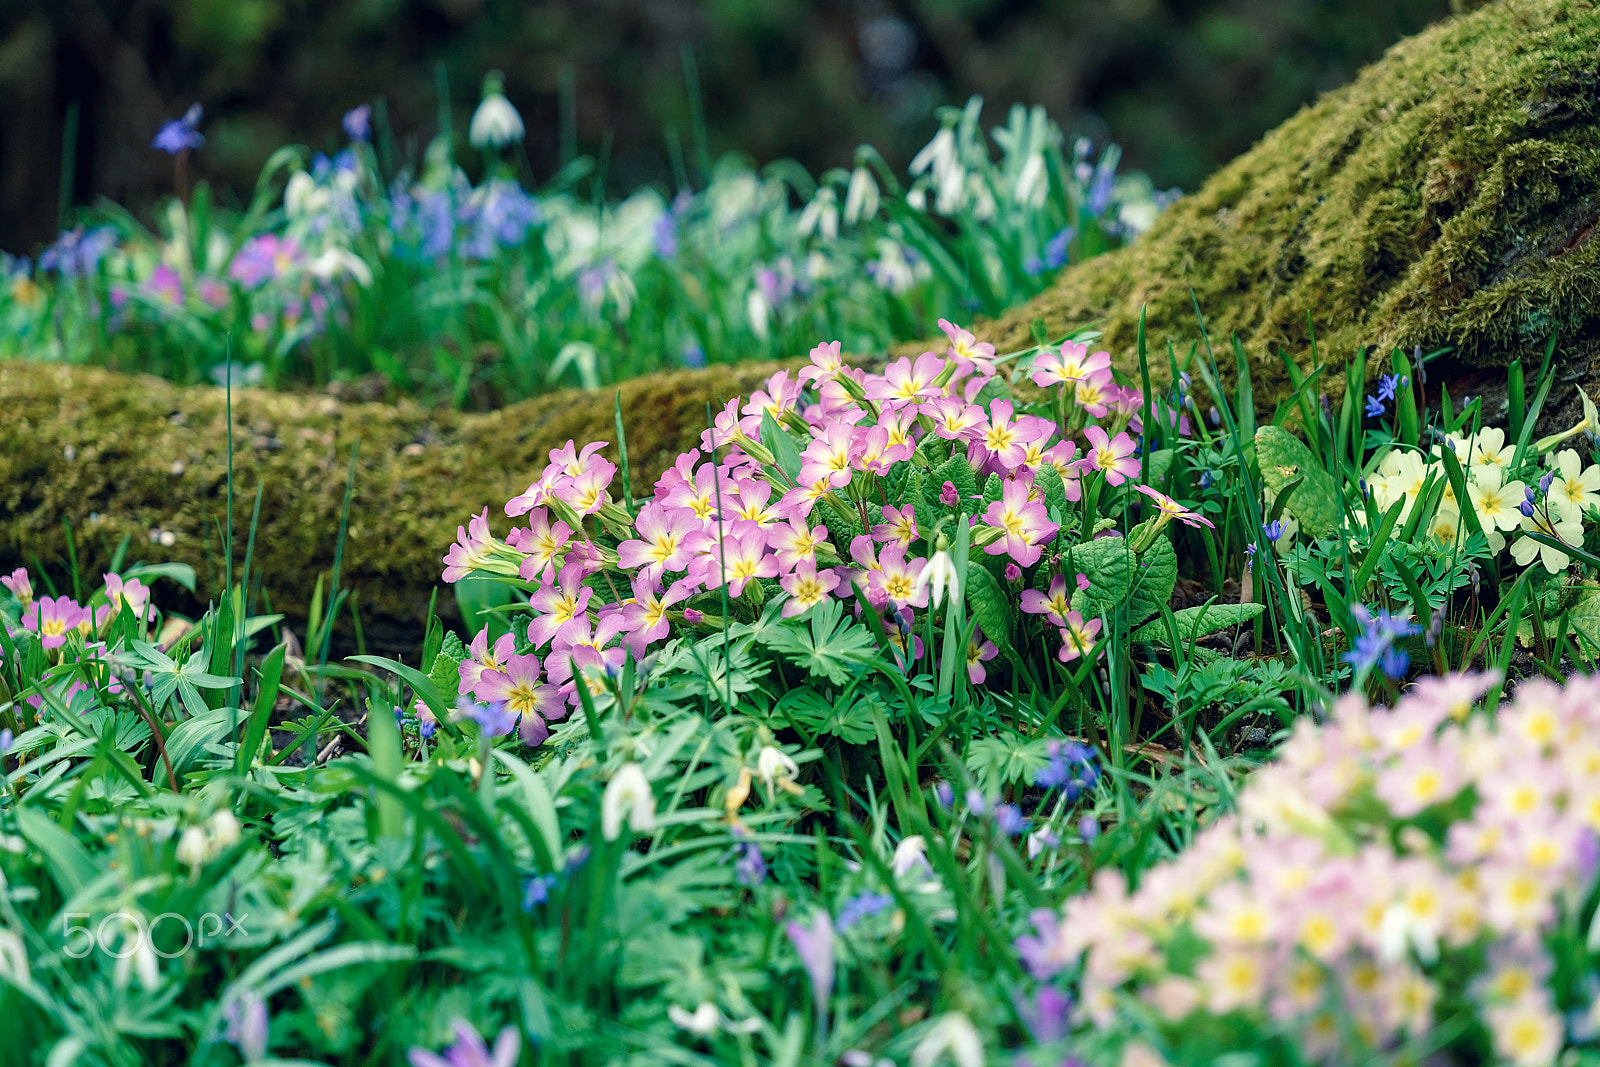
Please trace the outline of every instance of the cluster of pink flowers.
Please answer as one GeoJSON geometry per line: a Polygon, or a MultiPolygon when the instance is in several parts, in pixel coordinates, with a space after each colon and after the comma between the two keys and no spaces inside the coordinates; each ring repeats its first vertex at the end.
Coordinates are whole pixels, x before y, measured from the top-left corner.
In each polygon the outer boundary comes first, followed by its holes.
{"type": "Polygon", "coordinates": [[[1310,1058],[1345,1063],[1431,1031],[1438,1004],[1472,1005],[1502,1062],[1537,1067],[1554,1063],[1566,1040],[1591,1040],[1600,1030],[1598,990],[1554,982],[1556,939],[1573,936],[1600,857],[1600,679],[1578,677],[1563,686],[1529,680],[1495,713],[1471,711],[1493,679],[1480,674],[1419,681],[1393,710],[1368,709],[1358,695],[1342,699],[1326,727],[1302,718],[1273,765],[1255,772],[1240,795],[1239,810],[1206,829],[1175,861],[1148,872],[1135,893],[1116,870],[1101,870],[1089,893],[1068,903],[1061,915],[1042,910],[1018,948],[1038,978],[1048,978],[1081,962],[1082,1008],[1091,1021],[1109,1022],[1119,990],[1131,991],[1174,1027],[1194,1013],[1237,1014],[1295,1037],[1310,1058]]]}
{"type": "MultiPolygon", "coordinates": [[[[528,657],[475,655],[462,690],[487,701],[514,684],[541,725],[550,707],[573,704],[582,666],[616,668],[627,652],[641,658],[676,625],[716,627],[690,599],[725,588],[728,597],[759,605],[764,578],[786,593],[783,615],[799,615],[830,596],[851,598],[858,583],[910,660],[923,655],[912,624],[915,611],[935,609],[952,570],[946,548],[958,513],[971,525],[973,548],[1006,559],[1005,578],[1021,583],[1024,569],[1040,566],[1067,517],[1051,515],[1038,475],[1053,470],[1068,502],[1080,500],[1084,478],[1097,477],[1114,487],[1138,476],[1139,391],[1114,384],[1108,355],[1071,342],[1043,350],[1032,366],[1034,382],[1055,387],[1055,419],[1022,412],[999,385],[994,348],[946,321],[948,352],[898,359],[877,375],[845,364],[838,342],[817,345],[800,373],[779,372],[749,398],[730,401],[703,434],[700,447],[682,454],[640,505],[611,496],[617,467],[601,455],[605,442],[555,449],[539,479],[505,505],[506,514],[525,521],[501,540],[490,533],[487,509],[464,526],[444,560],[446,582],[481,573],[532,587],[528,657]],[[913,467],[931,478],[933,465],[918,452],[924,444],[938,444],[938,456],[963,456],[980,486],[999,478],[999,493],[966,500],[952,482],[931,481],[945,514],[905,487],[913,467]],[[773,425],[789,440],[763,439],[773,425]]],[[[1060,631],[1063,661],[1090,651],[1100,624],[1072,612],[1057,577],[1045,616],[1060,631]]],[[[981,679],[995,648],[979,634],[969,654],[969,676],[981,679]]]]}
{"type": "Polygon", "coordinates": [[[104,601],[92,610],[65,596],[36,598],[29,575],[25,569],[19,568],[9,575],[0,576],[0,583],[14,596],[22,610],[21,619],[23,631],[38,634],[44,650],[60,649],[74,632],[86,637],[97,631],[103,631],[126,604],[137,618],[147,621],[154,617],[149,590],[138,578],[126,580],[114,573],[104,574],[104,601]]]}

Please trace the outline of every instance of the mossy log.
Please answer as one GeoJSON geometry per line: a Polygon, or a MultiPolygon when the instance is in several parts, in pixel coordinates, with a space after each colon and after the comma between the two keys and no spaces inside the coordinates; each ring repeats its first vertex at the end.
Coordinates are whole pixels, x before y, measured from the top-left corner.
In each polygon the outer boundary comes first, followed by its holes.
{"type": "MultiPolygon", "coordinates": [[[[614,392],[562,391],[482,415],[430,409],[413,404],[343,403],[328,397],[244,389],[233,395],[236,568],[241,565],[256,486],[263,490],[253,564],[275,609],[303,619],[316,575],[332,566],[352,451],[359,444],[341,583],[355,590],[368,645],[393,651],[419,646],[429,598],[442,570],[441,557],[468,516],[488,506],[498,534],[510,527],[500,507],[544,470],[550,449],[567,442],[609,441],[615,461],[614,392]]],[[[129,558],[194,564],[207,591],[221,586],[228,464],[226,395],[220,388],[175,386],[158,378],[22,360],[0,360],[0,573],[39,560],[52,566],[68,559],[67,528],[70,524],[82,573],[96,578],[124,536],[132,537],[129,558]]],[[[620,386],[634,492],[643,493],[705,427],[707,407],[756,388],[778,365],[750,364],[655,375],[620,386]]],[[[451,618],[455,600],[443,589],[439,613],[451,618]]]]}
{"type": "Polygon", "coordinates": [[[1237,333],[1249,354],[1260,400],[1281,397],[1286,381],[1276,346],[1309,367],[1312,319],[1320,358],[1337,364],[1361,354],[1451,346],[1454,369],[1499,368],[1518,356],[1536,366],[1554,330],[1567,376],[1587,382],[1600,345],[1600,11],[1592,0],[1503,0],[1440,23],[1398,44],[1346,87],[1326,93],[1177,203],[1136,244],[1068,270],[1049,291],[976,331],[1004,351],[1030,346],[1030,323],[1043,318],[1052,334],[1094,323],[1121,366],[1133,371],[1140,310],[1145,309],[1153,373],[1165,378],[1167,341],[1183,355],[1199,335],[1192,290],[1223,369],[1231,366],[1230,336],[1237,333]]]}

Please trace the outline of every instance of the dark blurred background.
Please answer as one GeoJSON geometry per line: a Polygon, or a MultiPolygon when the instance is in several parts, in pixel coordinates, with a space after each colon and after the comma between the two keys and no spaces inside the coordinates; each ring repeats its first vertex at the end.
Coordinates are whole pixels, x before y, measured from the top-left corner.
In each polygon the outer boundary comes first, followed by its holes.
{"type": "Polygon", "coordinates": [[[73,156],[69,200],[82,205],[106,196],[144,215],[172,185],[171,160],[149,146],[159,124],[201,101],[207,142],[191,164],[227,204],[247,201],[260,165],[274,148],[293,140],[323,151],[337,147],[342,112],[382,96],[401,152],[419,153],[440,126],[440,88],[446,86],[454,129],[465,130],[486,69],[504,70],[508,95],[528,120],[527,160],[541,181],[557,170],[565,150],[607,157],[606,182],[613,192],[672,178],[666,131],[675,130],[693,167],[694,118],[686,85],[686,50],[697,70],[711,155],[737,150],[759,161],[792,156],[813,171],[850,163],[855,145],[870,142],[900,171],[937,128],[932,109],[982,93],[994,126],[1011,102],[1042,103],[1068,131],[1123,144],[1126,166],[1146,169],[1158,185],[1190,188],[1322,90],[1340,85],[1397,39],[1450,12],[1449,0],[534,0],[0,0],[0,248],[27,253],[56,231],[64,154],[73,156]],[[78,116],[74,151],[62,152],[72,110],[78,116]]]}

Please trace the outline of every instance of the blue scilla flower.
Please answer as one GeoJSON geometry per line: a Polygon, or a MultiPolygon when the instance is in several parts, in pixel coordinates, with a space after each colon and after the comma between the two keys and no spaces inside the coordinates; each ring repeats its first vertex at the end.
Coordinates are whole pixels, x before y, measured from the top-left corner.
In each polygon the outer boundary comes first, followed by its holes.
{"type": "Polygon", "coordinates": [[[1375,418],[1384,415],[1386,411],[1383,401],[1376,396],[1372,395],[1366,396],[1365,415],[1368,417],[1375,418]]]}
{"type": "Polygon", "coordinates": [[[1101,775],[1093,750],[1078,742],[1053,740],[1048,747],[1049,762],[1035,774],[1034,784],[1044,789],[1061,789],[1068,802],[1076,800],[1082,793],[1093,788],[1101,775]]]}
{"type": "Polygon", "coordinates": [[[892,906],[894,900],[889,895],[877,893],[862,893],[847,899],[841,907],[836,924],[836,930],[844,932],[864,919],[882,912],[892,906]]]}
{"type": "Polygon", "coordinates": [[[1283,533],[1283,524],[1280,520],[1275,519],[1263,525],[1263,533],[1267,540],[1274,543],[1282,537],[1283,533]]]}
{"type": "Polygon", "coordinates": [[[104,256],[115,246],[116,234],[112,228],[104,226],[89,230],[79,227],[61,233],[56,242],[40,254],[38,264],[40,271],[53,271],[65,278],[85,277],[94,274],[104,256]]]}
{"type": "Polygon", "coordinates": [[[1003,803],[996,806],[994,816],[997,829],[1007,836],[1015,836],[1026,831],[1029,825],[1029,821],[1015,805],[1003,803]]]}
{"type": "Polygon", "coordinates": [[[1071,243],[1075,236],[1075,227],[1067,226],[1062,229],[1052,236],[1046,244],[1044,256],[1045,265],[1052,270],[1065,265],[1069,255],[1071,243]]]}
{"type": "Polygon", "coordinates": [[[1351,613],[1362,626],[1362,633],[1356,637],[1350,650],[1340,658],[1350,664],[1358,675],[1377,667],[1390,679],[1399,679],[1409,667],[1409,654],[1395,645],[1398,640],[1421,632],[1419,626],[1407,617],[1397,617],[1384,610],[1374,612],[1359,603],[1351,606],[1351,613]]]}
{"type": "Polygon", "coordinates": [[[1380,377],[1376,395],[1379,400],[1387,402],[1395,399],[1397,388],[1402,381],[1397,375],[1385,374],[1380,377]]]}
{"type": "Polygon", "coordinates": [[[523,901],[523,907],[524,911],[530,911],[535,907],[547,903],[550,898],[552,891],[558,883],[558,879],[555,874],[530,877],[526,882],[523,901]]]}
{"type": "Polygon", "coordinates": [[[342,125],[343,129],[352,142],[365,143],[371,138],[371,106],[367,104],[361,104],[345,113],[342,119],[342,125]]]}
{"type": "Polygon", "coordinates": [[[1044,262],[1039,256],[1029,256],[1024,260],[1023,267],[1025,273],[1031,276],[1037,276],[1043,273],[1045,266],[1044,262]]]}
{"type": "Polygon", "coordinates": [[[1244,550],[1245,558],[1245,563],[1247,570],[1253,569],[1253,563],[1257,550],[1257,544],[1253,542],[1246,545],[1244,550]]]}
{"type": "Polygon", "coordinates": [[[180,119],[171,120],[162,125],[153,139],[150,147],[175,155],[198,148],[204,144],[204,136],[198,132],[197,127],[204,111],[199,103],[194,103],[180,119]]]}

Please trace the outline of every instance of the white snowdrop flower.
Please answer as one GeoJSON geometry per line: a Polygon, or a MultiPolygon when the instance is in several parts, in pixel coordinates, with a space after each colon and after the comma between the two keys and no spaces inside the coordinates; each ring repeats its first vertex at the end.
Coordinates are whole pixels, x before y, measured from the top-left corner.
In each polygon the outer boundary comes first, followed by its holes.
{"type": "Polygon", "coordinates": [[[770,797],[775,785],[787,789],[792,789],[791,780],[798,776],[799,768],[795,760],[775,746],[767,745],[762,748],[757,758],[757,772],[763,781],[770,797]]]}
{"type": "Polygon", "coordinates": [[[715,1005],[708,1001],[702,1003],[691,1013],[674,1004],[669,1006],[667,1015],[670,1021],[679,1028],[702,1036],[710,1035],[719,1028],[719,1013],[715,1005]]]}
{"type": "Polygon", "coordinates": [[[204,864],[209,857],[210,849],[205,831],[200,827],[191,826],[183,831],[176,847],[176,857],[178,861],[191,868],[195,868],[204,864]]]}
{"type": "Polygon", "coordinates": [[[1045,165],[1043,154],[1034,151],[1026,159],[1013,189],[1013,198],[1016,203],[1034,207],[1042,206],[1047,190],[1045,165]]]}
{"type": "Polygon", "coordinates": [[[938,607],[945,599],[947,587],[955,600],[961,597],[959,577],[949,553],[942,549],[935,553],[918,577],[917,584],[918,593],[925,586],[930,587],[930,607],[938,607]]]}
{"type": "Polygon", "coordinates": [[[800,237],[808,237],[818,232],[824,240],[831,242],[837,238],[839,227],[839,214],[836,195],[831,187],[824,186],[819,189],[803,209],[797,222],[797,231],[800,237]]]}
{"type": "Polygon", "coordinates": [[[26,947],[19,936],[11,931],[0,928],[0,976],[15,985],[25,985],[30,982],[30,964],[26,947]]]}
{"type": "Polygon", "coordinates": [[[208,822],[208,829],[213,843],[217,851],[223,851],[237,844],[240,839],[240,826],[238,820],[231,811],[224,809],[215,813],[208,822]]]}
{"type": "Polygon", "coordinates": [[[363,288],[372,283],[373,277],[371,269],[362,258],[347,249],[338,247],[329,247],[309,263],[308,270],[312,275],[323,281],[331,281],[341,276],[347,275],[351,277],[363,288]]]}
{"type": "Polygon", "coordinates": [[[909,171],[913,175],[919,175],[931,168],[936,170],[941,166],[948,166],[956,163],[957,145],[953,127],[945,126],[938,131],[933,138],[912,160],[909,171]]]}
{"type": "Polygon", "coordinates": [[[854,226],[859,221],[872,219],[876,214],[880,205],[880,193],[874,178],[865,166],[857,166],[853,172],[848,185],[844,214],[845,225],[854,226]]]}
{"type": "Polygon", "coordinates": [[[939,1016],[912,1052],[910,1059],[911,1067],[929,1067],[946,1060],[956,1067],[984,1067],[985,1055],[981,1038],[968,1018],[958,1011],[939,1016]]]}
{"type": "Polygon", "coordinates": [[[634,833],[644,833],[653,828],[655,823],[655,798],[649,782],[638,764],[630,762],[623,765],[607,785],[602,798],[602,835],[608,841],[615,841],[620,835],[624,821],[634,833]]]}
{"type": "Polygon", "coordinates": [[[290,219],[306,218],[320,214],[327,208],[330,198],[328,191],[319,187],[310,174],[304,171],[297,171],[288,181],[284,194],[284,204],[286,213],[290,219]]]}
{"type": "Polygon", "coordinates": [[[891,862],[891,870],[897,879],[914,870],[920,869],[925,875],[931,875],[931,869],[926,858],[926,843],[923,835],[909,835],[901,840],[894,852],[891,862]]]}
{"type": "Polygon", "coordinates": [[[503,77],[499,71],[492,71],[485,77],[483,97],[471,120],[469,128],[469,142],[477,149],[493,148],[499,149],[524,138],[525,131],[524,124],[519,112],[503,94],[503,77]]]}
{"type": "Polygon", "coordinates": [[[753,287],[747,296],[746,309],[752,331],[761,341],[766,341],[770,334],[770,324],[771,306],[764,292],[758,287],[753,287]]]}

